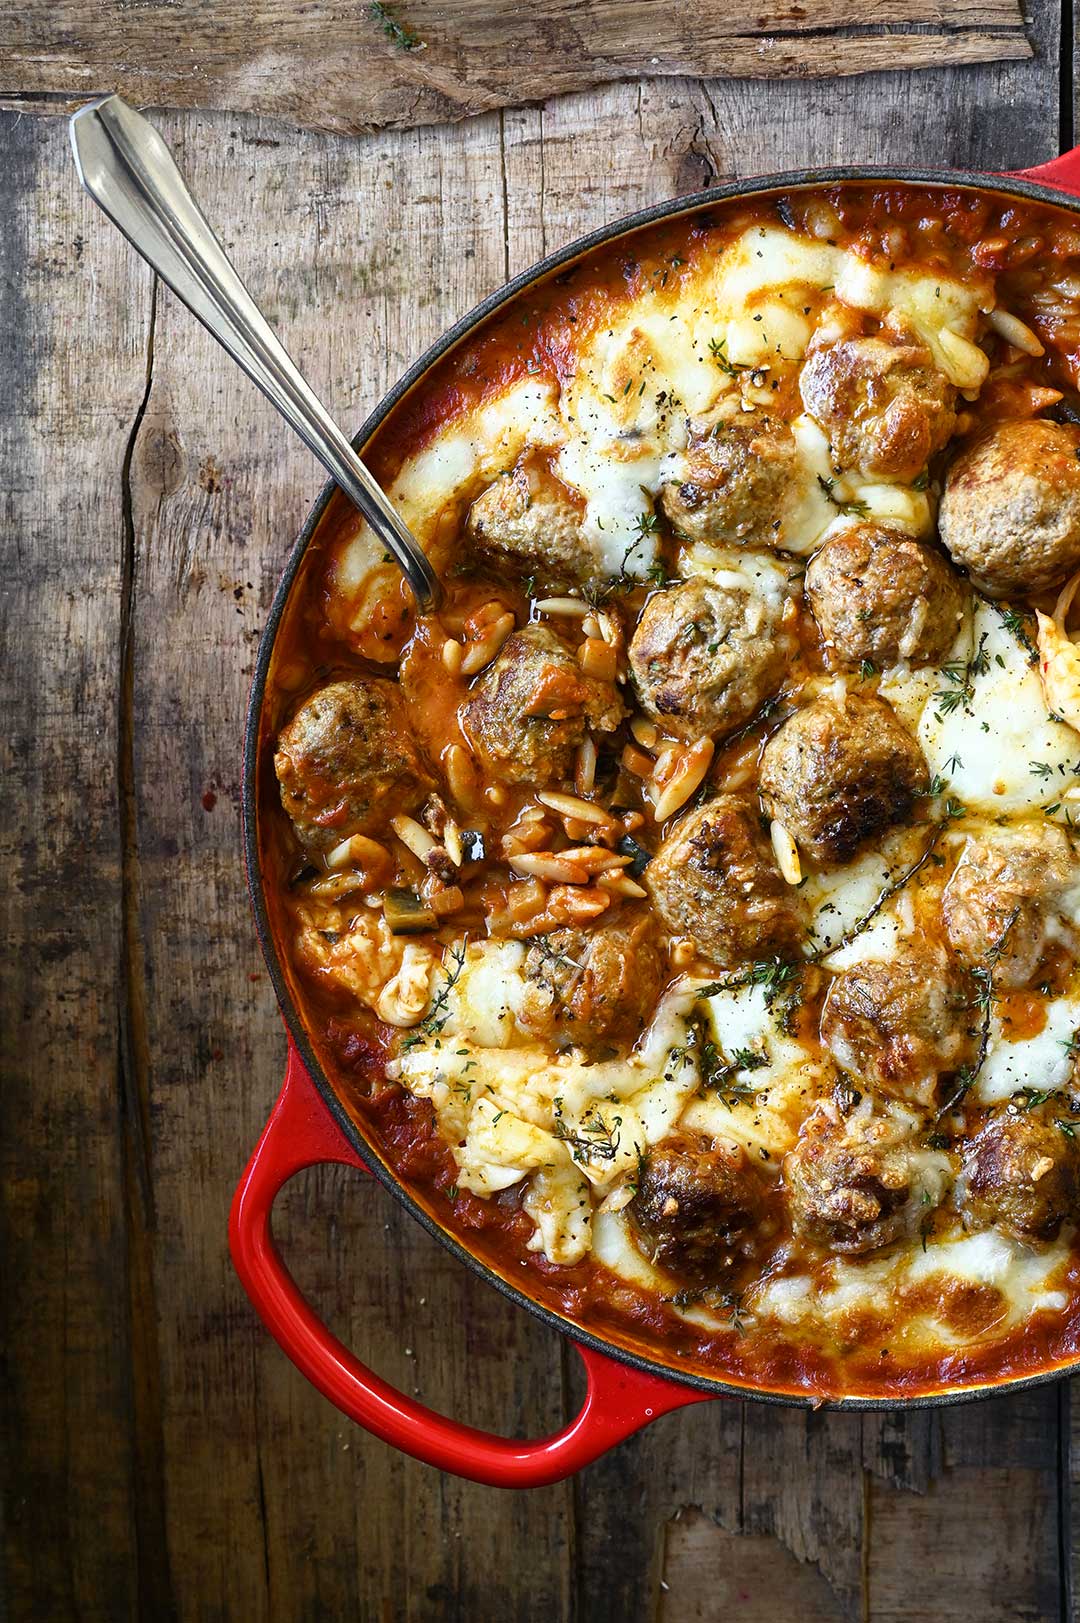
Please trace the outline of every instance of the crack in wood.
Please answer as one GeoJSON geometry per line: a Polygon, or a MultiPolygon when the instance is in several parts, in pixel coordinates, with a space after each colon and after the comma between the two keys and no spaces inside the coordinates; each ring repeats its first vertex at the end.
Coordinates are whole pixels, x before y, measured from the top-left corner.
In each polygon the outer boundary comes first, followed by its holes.
{"type": "Polygon", "coordinates": [[[119,1092],[131,1358],[132,1494],[140,1615],[167,1623],[177,1615],[170,1575],[164,1492],[165,1471],[163,1412],[154,1276],[155,1211],[151,1162],[150,1069],[143,954],[139,918],[139,873],[134,654],[134,622],[136,606],[136,541],[132,495],[132,462],[152,390],[158,280],[152,278],[146,347],[145,385],[126,443],[121,475],[123,541],[120,604],[120,667],[117,778],[118,807],[121,830],[121,974],[118,988],[119,1092]]]}

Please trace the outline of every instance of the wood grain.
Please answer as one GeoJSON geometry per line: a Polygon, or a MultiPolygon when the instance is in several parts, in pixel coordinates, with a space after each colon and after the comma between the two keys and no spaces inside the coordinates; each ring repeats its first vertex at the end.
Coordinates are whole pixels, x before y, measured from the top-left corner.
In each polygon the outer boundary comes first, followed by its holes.
{"type": "Polygon", "coordinates": [[[730,0],[687,0],[658,6],[653,0],[539,0],[509,8],[499,0],[406,0],[383,7],[316,0],[299,7],[288,0],[148,0],[102,0],[88,7],[73,0],[32,0],[28,6],[0,6],[0,105],[50,113],[116,89],[137,105],[255,112],[317,129],[350,133],[444,122],[617,80],[701,75],[764,78],[846,75],[1024,58],[1032,53],[1017,0],[893,0],[885,27],[877,0],[817,0],[813,6],[774,0],[748,12],[730,0]]]}
{"type": "Polygon", "coordinates": [[[140,1600],[135,1551],[161,1547],[152,1404],[146,1401],[157,1363],[147,1340],[154,1314],[145,1292],[147,1179],[137,1093],[125,1041],[122,889],[123,843],[117,796],[124,457],[145,382],[148,286],[132,286],[122,244],[103,241],[94,276],[87,275],[72,188],[53,183],[57,131],[28,124],[2,165],[5,388],[0,406],[0,468],[7,547],[1,610],[0,848],[3,852],[0,1134],[0,1253],[3,1257],[0,1330],[6,1365],[0,1388],[0,1428],[5,1456],[5,1575],[11,1617],[133,1616],[140,1600]],[[145,1356],[146,1382],[135,1378],[135,1342],[145,1356]],[[69,369],[73,334],[79,334],[79,375],[69,369]]]}
{"type": "MultiPolygon", "coordinates": [[[[3,617],[5,953],[2,1151],[4,1523],[0,1615],[25,1620],[362,1618],[388,1623],[548,1617],[573,1623],[726,1616],[896,1619],[1070,1618],[1068,1570],[1080,1545],[1068,1485],[1080,1479],[1064,1387],[954,1410],[858,1417],[718,1403],[667,1417],[575,1481],[531,1495],[501,1494],[438,1476],[350,1427],[289,1365],[259,1327],[226,1260],[224,1218],[233,1183],[271,1105],[285,1047],[243,897],[237,810],[239,736],[254,644],[282,558],[321,481],[307,455],[77,192],[60,124],[4,119],[5,390],[0,398],[0,467],[10,548],[3,617]]],[[[1001,168],[1040,161],[1058,148],[1058,11],[1044,0],[1033,8],[1034,59],[844,83],[646,80],[483,116],[454,130],[384,131],[359,141],[289,132],[269,119],[178,113],[162,126],[241,269],[315,385],[351,426],[436,333],[507,276],[578,232],[640,205],[723,178],[790,164],[924,159],[1001,168]]],[[[572,1350],[462,1269],[379,1189],[342,1168],[300,1177],[284,1194],[275,1228],[291,1269],[333,1328],[383,1375],[457,1417],[507,1432],[541,1433],[572,1412],[582,1381],[572,1350]]]]}

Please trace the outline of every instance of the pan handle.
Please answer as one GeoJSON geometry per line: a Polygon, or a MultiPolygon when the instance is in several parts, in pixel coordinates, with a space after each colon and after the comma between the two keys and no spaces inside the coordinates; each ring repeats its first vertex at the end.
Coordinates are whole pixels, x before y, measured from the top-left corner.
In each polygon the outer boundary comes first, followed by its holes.
{"type": "Polygon", "coordinates": [[[577,1346],[588,1376],[586,1399],[576,1418],[564,1430],[542,1439],[521,1441],[499,1437],[447,1419],[392,1388],[352,1356],[312,1311],[285,1267],[271,1236],[271,1211],[277,1193],[294,1174],[315,1163],[336,1162],[366,1170],[319,1095],[291,1040],[285,1078],[277,1103],[236,1190],[230,1214],[230,1249],[240,1280],[270,1333],[301,1372],[347,1416],[391,1445],[437,1468],[496,1487],[538,1487],[571,1475],[662,1414],[705,1399],[708,1395],[636,1370],[584,1346],[577,1346]]]}
{"type": "Polygon", "coordinates": [[[1060,190],[1075,196],[1080,196],[1080,145],[1040,165],[1016,171],[1009,172],[1009,178],[1021,178],[1060,190]]]}

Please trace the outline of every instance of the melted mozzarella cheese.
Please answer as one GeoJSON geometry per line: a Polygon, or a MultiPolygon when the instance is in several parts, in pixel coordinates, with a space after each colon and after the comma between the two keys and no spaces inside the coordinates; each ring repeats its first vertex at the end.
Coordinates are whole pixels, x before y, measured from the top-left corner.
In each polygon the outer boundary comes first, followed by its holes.
{"type": "Polygon", "coordinates": [[[980,1104],[991,1105],[1003,1102],[1021,1089],[1032,1089],[1038,1092],[1058,1092],[1070,1081],[1076,1061],[1072,1046],[1080,1021],[1080,997],[1075,995],[1047,1000],[1044,1006],[1046,1024],[1036,1035],[1014,1040],[1003,1025],[997,1008],[993,1008],[986,1056],[972,1090],[980,1104]]]}
{"type": "Polygon", "coordinates": [[[993,1230],[905,1249],[862,1260],[833,1259],[823,1267],[824,1281],[800,1273],[764,1281],[747,1292],[746,1309],[757,1320],[807,1326],[815,1324],[840,1333],[847,1318],[892,1317],[897,1334],[906,1339],[964,1344],[1019,1323],[1038,1311],[1061,1311],[1068,1299],[1058,1282],[1069,1253],[1063,1241],[1036,1252],[993,1230]],[[982,1322],[966,1333],[946,1317],[950,1287],[990,1287],[1000,1295],[1000,1307],[989,1324],[982,1322]],[[939,1285],[939,1291],[927,1293],[926,1285],[939,1285]]]}
{"type": "Polygon", "coordinates": [[[664,996],[639,1046],[625,1058],[590,1064],[578,1053],[552,1055],[516,1026],[514,1015],[522,991],[520,944],[489,942],[471,944],[454,979],[435,989],[435,1022],[419,1026],[395,1063],[393,1074],[416,1096],[431,1099],[443,1136],[453,1145],[462,1187],[484,1194],[514,1185],[533,1172],[552,1172],[536,1194],[538,1231],[564,1250],[585,1232],[566,1204],[570,1166],[602,1195],[626,1181],[649,1146],[671,1134],[688,1098],[699,1089],[700,1073],[686,1023],[695,1001],[693,986],[677,984],[664,996]]]}
{"type": "Polygon", "coordinates": [[[990,816],[1020,813],[1054,805],[1060,818],[1069,802],[1080,797],[1080,749],[1075,731],[1049,716],[1038,675],[1028,653],[994,607],[982,600],[977,603],[971,632],[964,635],[948,673],[891,674],[881,690],[906,721],[917,715],[917,735],[929,768],[968,809],[990,816]]]}
{"type": "Polygon", "coordinates": [[[505,1048],[519,1036],[516,1020],[525,988],[523,970],[526,954],[524,944],[514,941],[489,940],[469,943],[464,949],[464,961],[454,978],[448,982],[445,972],[439,984],[446,989],[446,1007],[449,1017],[444,1028],[446,1035],[466,1035],[483,1048],[505,1048]]]}
{"type": "Polygon", "coordinates": [[[611,576],[622,574],[635,579],[644,579],[659,557],[659,536],[653,523],[653,499],[661,484],[660,471],[669,446],[656,436],[576,437],[568,440],[557,461],[558,476],[586,500],[581,530],[593,545],[605,573],[611,576]]]}
{"type": "Polygon", "coordinates": [[[696,542],[679,549],[677,574],[684,579],[702,578],[721,588],[742,592],[763,599],[773,614],[779,616],[791,598],[802,572],[793,573],[794,566],[769,552],[723,547],[701,542],[696,542]]]}
{"type": "Polygon", "coordinates": [[[736,1069],[733,1079],[739,1087],[762,1091],[782,1081],[792,1068],[809,1058],[802,1044],[783,1030],[781,1005],[775,1000],[770,1004],[767,987],[761,985],[723,988],[703,1001],[717,1045],[724,1056],[731,1062],[741,1053],[753,1057],[748,1067],[736,1069]]]}
{"type": "MultiPolygon", "coordinates": [[[[870,916],[888,892],[901,884],[904,874],[913,867],[924,850],[929,836],[925,830],[905,829],[884,838],[879,847],[868,850],[848,864],[833,868],[812,870],[807,873],[801,893],[808,910],[808,935],[812,948],[836,953],[842,941],[856,933],[863,950],[877,938],[871,933],[879,915],[870,916]]],[[[886,935],[896,927],[883,925],[886,935]]]]}
{"type": "Polygon", "coordinates": [[[551,1262],[571,1266],[588,1253],[592,1245],[593,1208],[588,1186],[579,1169],[564,1156],[558,1164],[536,1170],[523,1197],[522,1206],[536,1226],[529,1249],[543,1251],[551,1262]]]}

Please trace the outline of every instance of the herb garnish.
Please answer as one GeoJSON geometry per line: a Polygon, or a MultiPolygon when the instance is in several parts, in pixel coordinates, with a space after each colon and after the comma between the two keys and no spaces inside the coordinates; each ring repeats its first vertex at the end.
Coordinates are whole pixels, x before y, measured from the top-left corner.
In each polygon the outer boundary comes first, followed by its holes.
{"type": "Polygon", "coordinates": [[[406,1051],[423,1042],[426,1038],[440,1035],[450,1017],[449,994],[459,979],[464,967],[468,943],[466,939],[449,950],[450,968],[445,979],[434,996],[430,1010],[425,1017],[402,1043],[402,1050],[406,1051]]]}
{"type": "Polygon", "coordinates": [[[425,48],[425,43],[419,37],[392,15],[388,7],[379,0],[370,0],[369,7],[370,14],[390,40],[401,49],[411,52],[425,48]]]}

